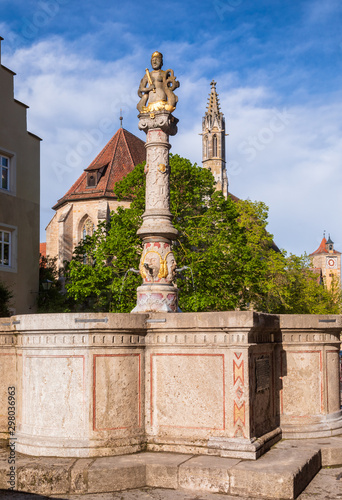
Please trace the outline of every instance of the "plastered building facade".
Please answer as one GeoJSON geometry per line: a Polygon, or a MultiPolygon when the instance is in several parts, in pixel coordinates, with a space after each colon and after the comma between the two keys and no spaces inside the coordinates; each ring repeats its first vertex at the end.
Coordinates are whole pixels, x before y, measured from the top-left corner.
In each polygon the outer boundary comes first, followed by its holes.
{"type": "Polygon", "coordinates": [[[1,175],[0,194],[0,279],[11,291],[13,295],[10,306],[13,313],[22,314],[34,312],[39,283],[39,208],[40,186],[40,138],[27,131],[27,122],[26,118],[27,106],[14,98],[13,83],[14,72],[0,64],[0,171],[1,175]]]}

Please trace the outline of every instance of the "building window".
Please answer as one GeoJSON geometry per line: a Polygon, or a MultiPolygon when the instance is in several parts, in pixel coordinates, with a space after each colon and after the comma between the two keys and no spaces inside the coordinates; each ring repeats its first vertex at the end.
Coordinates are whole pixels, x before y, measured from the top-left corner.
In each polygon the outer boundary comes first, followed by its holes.
{"type": "Polygon", "coordinates": [[[0,265],[10,267],[11,265],[11,233],[7,231],[1,230],[0,231],[0,265]]]}
{"type": "Polygon", "coordinates": [[[9,190],[10,182],[9,174],[10,174],[9,170],[10,166],[10,160],[7,156],[0,155],[0,163],[1,183],[1,188],[4,189],[9,190]]]}
{"type": "Polygon", "coordinates": [[[87,172],[87,187],[96,187],[97,182],[96,181],[97,172],[95,171],[91,171],[93,172],[87,172]]]}
{"type": "Polygon", "coordinates": [[[90,218],[88,218],[85,222],[82,229],[82,238],[85,239],[87,235],[88,236],[92,236],[95,230],[95,226],[90,218]]]}
{"type": "Polygon", "coordinates": [[[217,137],[215,134],[213,137],[213,157],[217,157],[217,137]]]}
{"type": "MultiPolygon", "coordinates": [[[[81,232],[83,241],[84,239],[85,241],[87,237],[91,237],[94,233],[95,229],[95,225],[94,224],[90,218],[87,218],[81,227],[81,232]]],[[[93,259],[85,253],[83,256],[83,264],[91,265],[93,263],[93,259]]]]}

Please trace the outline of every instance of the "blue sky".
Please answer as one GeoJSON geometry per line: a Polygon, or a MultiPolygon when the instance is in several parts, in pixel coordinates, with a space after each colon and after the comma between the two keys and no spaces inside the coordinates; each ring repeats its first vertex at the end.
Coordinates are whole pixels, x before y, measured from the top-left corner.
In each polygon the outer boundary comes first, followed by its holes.
{"type": "Polygon", "coordinates": [[[154,49],[164,53],[164,69],[172,67],[181,85],[177,91],[179,101],[175,115],[180,119],[178,135],[171,139],[172,151],[201,163],[201,125],[212,78],[216,80],[222,110],[226,117],[227,141],[227,168],[230,191],[239,197],[264,201],[269,207],[269,228],[279,246],[294,253],[312,252],[318,247],[324,230],[330,232],[336,248],[342,251],[341,202],[342,170],[342,40],[341,31],[342,3],[337,0],[316,1],[230,0],[167,2],[45,0],[2,0],[0,6],[0,35],[5,39],[2,43],[2,64],[15,71],[15,97],[29,105],[28,128],[43,139],[41,147],[41,241],[45,240],[45,228],[53,214],[51,207],[69,188],[118,128],[121,107],[124,115],[124,127],[144,139],[144,134],[137,129],[137,89],[154,49]]]}

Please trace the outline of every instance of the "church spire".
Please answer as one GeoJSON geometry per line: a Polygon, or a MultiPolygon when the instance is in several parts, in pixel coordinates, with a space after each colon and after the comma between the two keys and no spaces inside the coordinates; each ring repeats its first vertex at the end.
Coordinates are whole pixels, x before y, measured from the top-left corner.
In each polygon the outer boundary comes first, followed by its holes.
{"type": "Polygon", "coordinates": [[[211,91],[209,95],[207,107],[205,114],[202,121],[202,141],[203,145],[202,162],[203,166],[211,171],[214,176],[216,183],[216,189],[222,191],[226,198],[228,195],[228,182],[226,170],[225,151],[225,121],[223,113],[220,110],[219,100],[216,88],[216,83],[213,79],[211,82],[211,91]]]}
{"type": "Polygon", "coordinates": [[[214,115],[216,114],[217,115],[221,114],[220,111],[219,100],[218,95],[216,89],[216,83],[213,79],[211,82],[211,91],[208,100],[207,110],[206,114],[214,115]]]}

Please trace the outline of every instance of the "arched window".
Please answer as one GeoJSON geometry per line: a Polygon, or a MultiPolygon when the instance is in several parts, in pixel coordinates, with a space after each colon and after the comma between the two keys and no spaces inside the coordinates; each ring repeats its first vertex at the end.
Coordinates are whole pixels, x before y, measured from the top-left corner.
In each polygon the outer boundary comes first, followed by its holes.
{"type": "MultiPolygon", "coordinates": [[[[83,218],[80,222],[80,236],[81,240],[85,240],[88,237],[92,236],[95,230],[95,226],[91,218],[86,215],[83,218]]],[[[92,264],[92,259],[85,253],[83,256],[83,264],[92,264]]]]}
{"type": "Polygon", "coordinates": [[[95,228],[95,226],[91,219],[89,218],[87,218],[83,224],[82,229],[82,239],[85,239],[87,235],[88,236],[92,236],[94,232],[95,228]]]}
{"type": "Polygon", "coordinates": [[[213,137],[213,157],[217,157],[217,137],[215,134],[213,137]]]}

